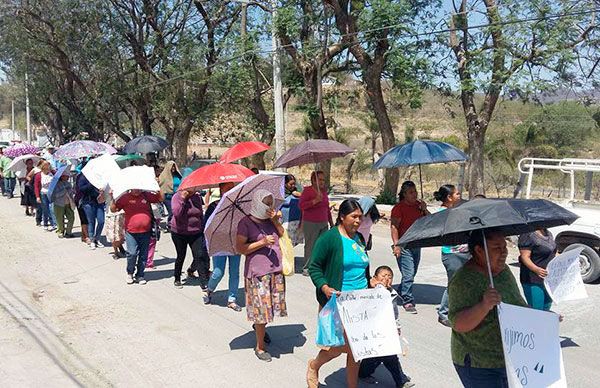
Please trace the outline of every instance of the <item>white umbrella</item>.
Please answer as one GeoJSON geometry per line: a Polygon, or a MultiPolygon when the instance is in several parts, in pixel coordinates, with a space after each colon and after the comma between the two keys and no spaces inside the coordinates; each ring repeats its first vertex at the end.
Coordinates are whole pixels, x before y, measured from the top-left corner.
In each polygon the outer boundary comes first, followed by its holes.
{"type": "Polygon", "coordinates": [[[91,184],[100,190],[104,190],[111,178],[121,173],[121,170],[111,155],[106,154],[97,158],[90,160],[81,171],[91,184]]]}
{"type": "Polygon", "coordinates": [[[18,177],[23,177],[26,173],[27,168],[26,163],[27,159],[32,159],[34,165],[42,158],[38,156],[31,154],[27,154],[15,158],[8,167],[8,169],[16,173],[18,177]]]}
{"type": "Polygon", "coordinates": [[[133,166],[121,170],[110,178],[108,182],[112,190],[114,199],[116,200],[124,194],[131,190],[138,190],[150,192],[159,192],[160,190],[158,183],[156,180],[154,169],[146,166],[133,166]]]}

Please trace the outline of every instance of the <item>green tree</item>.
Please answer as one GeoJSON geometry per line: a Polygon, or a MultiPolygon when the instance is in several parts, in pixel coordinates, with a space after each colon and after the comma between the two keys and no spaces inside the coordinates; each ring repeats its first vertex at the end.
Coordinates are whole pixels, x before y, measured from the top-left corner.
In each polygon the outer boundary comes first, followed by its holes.
{"type": "MultiPolygon", "coordinates": [[[[358,64],[368,100],[368,105],[378,125],[384,152],[396,145],[395,137],[383,93],[382,79],[386,78],[391,79],[396,89],[409,96],[413,106],[419,106],[421,81],[428,63],[419,55],[419,49],[431,45],[428,40],[423,41],[406,38],[409,32],[414,32],[417,23],[427,24],[426,17],[431,15],[430,6],[440,2],[426,0],[412,1],[400,0],[396,1],[382,0],[369,1],[325,0],[326,4],[331,7],[334,13],[337,27],[344,43],[358,64]]],[[[384,189],[395,194],[399,178],[399,169],[386,169],[384,189]]]]}
{"type": "MultiPolygon", "coordinates": [[[[482,0],[484,1],[453,0],[454,13],[451,18],[449,39],[445,42],[454,54],[453,67],[458,75],[460,91],[460,98],[466,123],[470,157],[469,180],[469,193],[473,194],[482,193],[484,176],[485,137],[498,101],[504,90],[519,87],[526,92],[537,90],[546,86],[566,82],[571,85],[578,77],[587,76],[587,72],[578,71],[578,59],[586,60],[577,53],[583,52],[590,43],[597,39],[598,30],[592,2],[574,2],[563,0],[511,1],[482,0]],[[471,26],[488,22],[488,27],[475,29],[471,26]],[[479,93],[483,94],[482,104],[477,104],[476,97],[479,93]],[[533,21],[521,22],[525,19],[538,19],[533,21]]],[[[592,66],[588,63],[581,66],[592,66]]]]}

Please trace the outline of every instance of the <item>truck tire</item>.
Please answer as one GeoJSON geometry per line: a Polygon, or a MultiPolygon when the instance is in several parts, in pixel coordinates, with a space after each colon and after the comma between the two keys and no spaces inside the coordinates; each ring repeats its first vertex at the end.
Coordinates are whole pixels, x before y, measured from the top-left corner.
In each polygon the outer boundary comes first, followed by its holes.
{"type": "Polygon", "coordinates": [[[572,244],[565,248],[563,252],[583,247],[579,260],[580,260],[581,272],[582,278],[584,283],[592,283],[600,277],[600,257],[596,251],[592,248],[584,244],[572,244]]]}

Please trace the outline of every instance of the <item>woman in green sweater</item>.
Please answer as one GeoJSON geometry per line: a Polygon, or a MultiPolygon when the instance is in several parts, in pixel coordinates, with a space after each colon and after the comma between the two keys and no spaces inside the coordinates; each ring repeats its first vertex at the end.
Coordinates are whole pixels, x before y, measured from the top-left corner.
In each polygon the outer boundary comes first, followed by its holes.
{"type": "Polygon", "coordinates": [[[505,237],[497,231],[487,230],[484,244],[483,233],[477,230],[472,232],[469,247],[471,258],[463,267],[458,270],[449,282],[449,319],[452,325],[451,346],[452,361],[464,387],[508,388],[507,378],[498,316],[495,307],[501,302],[521,306],[527,306],[521,295],[517,283],[506,263],[508,252],[505,237]],[[485,249],[485,243],[487,246],[490,268],[493,278],[494,288],[490,287],[485,249]]]}
{"type": "MultiPolygon", "coordinates": [[[[357,231],[361,223],[363,214],[359,203],[355,200],[345,200],[340,206],[336,226],[320,236],[313,249],[309,267],[309,274],[316,287],[316,296],[321,308],[325,305],[330,297],[343,291],[358,290],[368,288],[369,284],[369,260],[365,250],[364,238],[357,231]]],[[[334,347],[320,350],[316,358],[309,360],[307,374],[307,383],[309,388],[318,388],[318,374],[320,367],[343,353],[347,353],[346,371],[347,377],[347,387],[352,388],[357,388],[359,364],[354,360],[346,339],[346,345],[339,347],[334,347]]]]}

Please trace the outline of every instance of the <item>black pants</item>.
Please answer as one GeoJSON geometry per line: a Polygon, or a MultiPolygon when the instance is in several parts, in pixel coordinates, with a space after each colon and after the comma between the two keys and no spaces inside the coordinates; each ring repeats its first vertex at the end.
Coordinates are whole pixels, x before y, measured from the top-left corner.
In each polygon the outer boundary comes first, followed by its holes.
{"type": "Polygon", "coordinates": [[[359,371],[359,378],[365,378],[372,375],[380,364],[383,363],[386,368],[391,374],[397,387],[402,387],[409,379],[403,372],[397,355],[393,355],[389,356],[379,357],[365,359],[361,361],[359,371]]]}
{"type": "Polygon", "coordinates": [[[177,254],[174,273],[175,280],[181,281],[181,274],[188,246],[191,248],[193,261],[188,271],[193,271],[197,270],[199,274],[201,284],[204,286],[208,283],[210,260],[207,252],[206,245],[203,233],[191,235],[186,235],[175,233],[171,233],[171,235],[177,254]]]}

